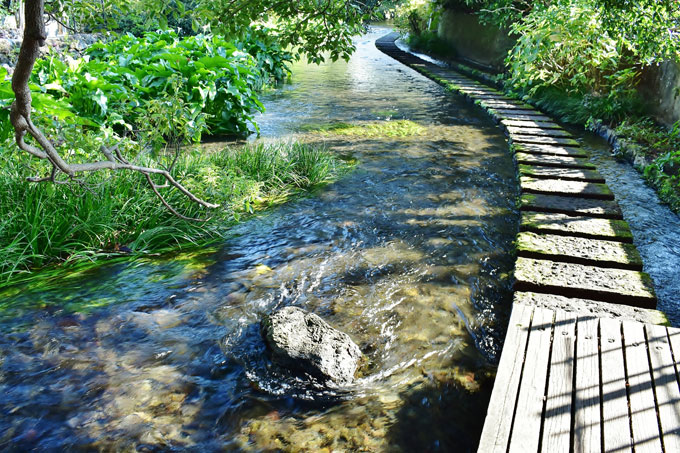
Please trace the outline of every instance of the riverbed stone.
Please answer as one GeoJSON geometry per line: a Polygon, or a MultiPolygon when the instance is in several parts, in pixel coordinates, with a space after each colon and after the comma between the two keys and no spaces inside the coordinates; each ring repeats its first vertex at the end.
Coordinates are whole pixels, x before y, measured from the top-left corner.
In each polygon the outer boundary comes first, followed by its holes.
{"type": "Polygon", "coordinates": [[[615,201],[607,200],[585,199],[552,195],[524,193],[521,197],[520,204],[521,210],[525,211],[546,212],[568,214],[574,216],[583,216],[616,219],[622,219],[622,213],[619,206],[615,201]]]}
{"type": "Polygon", "coordinates": [[[541,259],[570,262],[581,264],[623,268],[633,270],[642,270],[642,260],[636,248],[633,244],[585,238],[544,234],[538,234],[531,232],[520,232],[516,239],[517,252],[519,256],[541,259]]]}
{"type": "Polygon", "coordinates": [[[642,308],[590,300],[581,298],[573,298],[551,294],[518,291],[514,293],[514,303],[576,313],[580,315],[590,315],[602,318],[628,319],[643,323],[650,324],[664,325],[668,323],[666,316],[658,310],[642,308]]]}
{"type": "Polygon", "coordinates": [[[345,385],[353,382],[355,373],[359,365],[362,355],[361,351],[348,335],[332,327],[317,315],[307,312],[301,308],[289,306],[281,309],[265,317],[261,323],[261,329],[265,340],[272,353],[272,361],[283,367],[306,372],[322,380],[327,384],[338,385],[345,385]]]}
{"type": "Polygon", "coordinates": [[[564,130],[552,128],[550,129],[546,129],[538,127],[523,127],[505,126],[508,133],[514,136],[519,135],[545,136],[552,137],[560,137],[569,138],[573,135],[564,130]]]}
{"type": "Polygon", "coordinates": [[[527,231],[593,238],[597,239],[614,240],[622,242],[632,243],[632,234],[626,222],[621,220],[597,218],[592,218],[580,216],[571,216],[559,213],[545,213],[523,212],[521,217],[520,230],[527,231]]]}
{"type": "Polygon", "coordinates": [[[518,257],[515,266],[515,290],[555,294],[570,297],[574,297],[649,308],[656,308],[656,299],[651,278],[645,273],[637,271],[607,268],[518,257]]]}
{"type": "Polygon", "coordinates": [[[572,196],[582,198],[610,200],[614,200],[614,195],[608,187],[604,184],[556,179],[538,179],[527,176],[520,176],[520,186],[523,191],[533,193],[539,193],[564,196],[572,196]]]}
{"type": "Polygon", "coordinates": [[[558,167],[563,168],[596,169],[595,165],[589,162],[585,159],[568,156],[555,156],[547,155],[529,154],[522,152],[516,152],[515,157],[518,163],[543,166],[558,167]]]}
{"type": "Polygon", "coordinates": [[[564,146],[580,146],[580,143],[578,141],[571,138],[555,137],[551,137],[535,135],[519,135],[511,134],[511,139],[513,143],[545,144],[557,145],[564,146]]]}
{"type": "Polygon", "coordinates": [[[596,170],[576,169],[549,167],[544,167],[521,164],[518,167],[520,175],[530,176],[540,178],[561,179],[601,183],[605,183],[605,179],[596,170]]]}

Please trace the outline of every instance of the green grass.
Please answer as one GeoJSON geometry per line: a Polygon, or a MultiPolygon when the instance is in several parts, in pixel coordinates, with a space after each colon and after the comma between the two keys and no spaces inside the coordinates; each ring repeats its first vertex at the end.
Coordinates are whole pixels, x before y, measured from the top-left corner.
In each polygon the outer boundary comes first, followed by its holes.
{"type": "Polygon", "coordinates": [[[354,124],[339,122],[324,124],[312,124],[305,127],[305,130],[311,132],[318,132],[324,135],[338,135],[368,138],[401,137],[424,135],[426,128],[410,120],[385,120],[359,124],[354,124]]]}
{"type": "Polygon", "coordinates": [[[72,184],[28,183],[26,177],[36,175],[28,156],[11,148],[0,149],[0,285],[13,282],[39,268],[50,265],[76,264],[83,261],[124,254],[147,254],[194,247],[224,236],[230,226],[244,216],[284,201],[335,179],[348,168],[348,164],[339,161],[324,149],[306,144],[259,144],[209,153],[193,150],[182,155],[174,169],[175,176],[199,197],[221,205],[219,209],[209,210],[197,206],[175,191],[163,190],[169,203],[187,216],[207,218],[207,222],[189,222],[176,217],[163,207],[140,174],[131,172],[99,173],[91,175],[84,185],[72,184]]]}

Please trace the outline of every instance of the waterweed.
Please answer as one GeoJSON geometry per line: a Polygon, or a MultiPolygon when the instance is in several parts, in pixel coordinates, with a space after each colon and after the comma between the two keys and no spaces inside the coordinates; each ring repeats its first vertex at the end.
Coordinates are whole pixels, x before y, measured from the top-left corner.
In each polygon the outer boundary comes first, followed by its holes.
{"type": "Polygon", "coordinates": [[[320,133],[323,135],[335,135],[352,136],[366,138],[395,137],[417,136],[425,134],[426,128],[410,120],[387,120],[355,124],[340,122],[325,124],[309,125],[303,129],[307,131],[320,133]]]}

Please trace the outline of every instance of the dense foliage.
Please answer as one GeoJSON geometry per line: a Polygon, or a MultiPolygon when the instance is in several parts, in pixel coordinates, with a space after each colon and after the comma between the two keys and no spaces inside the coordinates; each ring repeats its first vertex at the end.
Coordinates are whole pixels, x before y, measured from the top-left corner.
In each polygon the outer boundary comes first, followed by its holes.
{"type": "Polygon", "coordinates": [[[285,64],[290,58],[278,49],[270,53],[265,45],[255,42],[252,47],[261,46],[261,52],[255,57],[238,49],[236,45],[214,35],[197,35],[180,39],[175,32],[147,32],[140,38],[129,35],[104,43],[97,43],[87,49],[86,57],[78,60],[65,61],[57,54],[37,62],[33,75],[33,81],[56,98],[69,102],[77,114],[105,126],[115,125],[132,130],[139,129],[140,120],[149,110],[148,103],[172,95],[178,95],[183,102],[184,113],[193,127],[192,139],[198,140],[203,132],[214,134],[230,134],[247,132],[253,123],[253,114],[263,109],[256,92],[273,74],[281,78],[286,71],[285,64]]]}
{"type": "Polygon", "coordinates": [[[646,118],[646,105],[637,88],[644,70],[665,60],[680,60],[680,2],[675,0],[410,0],[397,9],[398,23],[411,34],[408,42],[431,52],[438,43],[432,25],[433,19],[443,7],[476,14],[481,22],[506,28],[517,40],[506,60],[506,73],[503,80],[508,90],[521,97],[530,97],[533,102],[565,121],[580,124],[601,121],[617,128],[618,135],[642,143],[653,163],[645,171],[645,176],[659,191],[665,201],[680,211],[680,156],[677,124],[670,132],[646,118]]]}
{"type": "Polygon", "coordinates": [[[293,48],[300,55],[304,54],[313,62],[323,61],[328,55],[334,60],[338,58],[348,58],[353,50],[352,36],[363,29],[366,20],[370,19],[382,1],[376,0],[308,0],[286,1],[251,0],[104,0],[97,2],[85,0],[54,0],[48,4],[48,12],[80,30],[95,31],[113,30],[118,31],[131,31],[136,34],[155,28],[177,28],[187,35],[209,28],[231,40],[237,40],[248,34],[250,28],[266,26],[276,37],[281,46],[293,48]]]}
{"type": "Polygon", "coordinates": [[[561,97],[581,99],[580,105],[569,105],[573,110],[568,119],[577,122],[585,122],[591,115],[607,121],[619,121],[632,113],[640,113],[642,105],[636,91],[639,75],[639,63],[631,52],[627,52],[621,39],[609,34],[603,23],[602,10],[593,0],[560,0],[544,8],[534,10],[521,21],[512,25],[512,29],[519,37],[507,60],[511,85],[514,89],[540,99],[554,100],[561,97]]]}
{"type": "Polygon", "coordinates": [[[570,109],[577,108],[569,119],[582,122],[593,116],[609,121],[618,121],[633,112],[640,113],[642,106],[635,89],[638,83],[642,68],[667,59],[676,59],[680,53],[680,2],[673,0],[411,0],[399,9],[402,22],[406,21],[410,32],[418,34],[427,18],[437,16],[432,11],[446,7],[474,13],[484,22],[507,28],[518,40],[506,62],[512,88],[521,93],[552,102],[561,97],[566,98],[570,109]],[[583,102],[573,102],[574,98],[583,102]]]}

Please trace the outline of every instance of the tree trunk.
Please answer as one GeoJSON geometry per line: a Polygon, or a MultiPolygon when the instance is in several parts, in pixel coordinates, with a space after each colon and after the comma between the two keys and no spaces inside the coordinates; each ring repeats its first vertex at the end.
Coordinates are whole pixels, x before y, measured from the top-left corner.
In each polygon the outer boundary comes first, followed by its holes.
{"type": "Polygon", "coordinates": [[[107,160],[74,164],[68,164],[61,156],[50,140],[32,123],[31,116],[32,100],[29,81],[35,62],[46,39],[44,20],[44,0],[25,0],[25,21],[24,38],[22,42],[16,67],[12,79],[12,88],[16,98],[11,107],[10,119],[15,131],[15,139],[19,148],[38,158],[49,161],[53,167],[49,176],[42,178],[31,178],[30,181],[37,182],[49,181],[57,182],[55,178],[62,173],[72,180],[77,174],[105,170],[123,170],[136,171],[144,174],[151,188],[163,204],[167,208],[176,216],[189,220],[199,220],[188,218],[180,214],[168,204],[158,190],[165,187],[174,187],[192,201],[208,208],[215,208],[219,206],[199,199],[172,177],[170,171],[149,167],[136,166],[127,161],[115,147],[112,149],[102,148],[101,152],[107,160]],[[164,178],[166,184],[156,185],[150,177],[155,174],[164,178]],[[25,142],[25,138],[28,133],[41,148],[25,142]]]}

